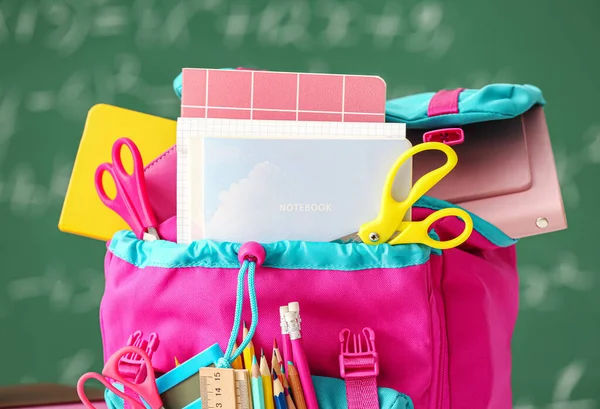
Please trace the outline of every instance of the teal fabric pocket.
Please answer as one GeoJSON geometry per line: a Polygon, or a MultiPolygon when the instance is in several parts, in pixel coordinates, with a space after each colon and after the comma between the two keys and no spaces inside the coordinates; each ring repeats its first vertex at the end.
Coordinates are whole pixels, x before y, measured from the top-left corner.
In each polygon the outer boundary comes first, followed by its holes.
{"type": "MultiPolygon", "coordinates": [[[[346,389],[345,382],[341,379],[325,377],[313,376],[313,381],[319,405],[319,409],[348,409],[346,394],[346,389]]],[[[408,396],[392,389],[378,387],[379,404],[381,409],[414,409],[412,401],[408,396]]]]}
{"type": "MultiPolygon", "coordinates": [[[[325,377],[313,376],[313,381],[319,405],[319,409],[348,409],[346,395],[345,382],[341,379],[325,377]]],[[[379,403],[381,409],[414,409],[412,400],[406,395],[389,388],[378,388],[379,403]]],[[[105,392],[105,399],[108,409],[123,409],[123,400],[107,389],[105,392]]],[[[201,409],[201,404],[195,404],[193,409],[201,409]]],[[[115,385],[117,389],[122,391],[122,385],[115,385]]]]}
{"type": "Polygon", "coordinates": [[[387,101],[386,106],[386,121],[406,123],[407,128],[426,129],[458,127],[472,123],[513,118],[524,113],[535,105],[542,105],[546,103],[539,88],[532,85],[502,84],[491,84],[479,89],[465,89],[458,96],[458,113],[453,113],[434,116],[428,116],[428,110],[430,102],[435,93],[431,92],[411,95],[387,101]]]}

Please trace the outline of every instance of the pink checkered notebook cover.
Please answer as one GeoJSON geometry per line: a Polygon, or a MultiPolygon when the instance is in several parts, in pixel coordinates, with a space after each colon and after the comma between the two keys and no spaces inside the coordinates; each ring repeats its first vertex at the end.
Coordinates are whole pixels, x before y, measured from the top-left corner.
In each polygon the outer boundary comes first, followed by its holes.
{"type": "Polygon", "coordinates": [[[340,122],[385,122],[386,85],[383,79],[377,76],[297,73],[244,70],[229,70],[184,68],[183,72],[182,85],[181,117],[269,120],[323,121],[340,122]]]}

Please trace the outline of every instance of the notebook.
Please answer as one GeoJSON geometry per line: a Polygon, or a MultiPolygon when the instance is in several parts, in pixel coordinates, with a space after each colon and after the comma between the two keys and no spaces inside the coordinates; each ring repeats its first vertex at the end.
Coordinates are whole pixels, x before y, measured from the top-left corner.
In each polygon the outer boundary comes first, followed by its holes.
{"type": "MultiPolygon", "coordinates": [[[[94,183],[95,171],[99,164],[112,161],[111,154],[114,142],[121,137],[127,137],[134,141],[139,148],[145,167],[174,145],[176,137],[176,121],[105,104],[99,104],[92,107],[88,114],[64,202],[58,226],[61,231],[102,240],[110,240],[115,232],[129,228],[126,222],[118,215],[102,203],[97,194],[94,183]]],[[[153,191],[161,191],[160,186],[155,186],[150,182],[148,188],[151,206],[155,209],[164,207],[163,203],[155,203],[161,198],[153,191]]],[[[108,197],[114,197],[115,193],[114,183],[105,182],[108,197]]],[[[126,167],[131,164],[131,156],[124,155],[123,159],[126,167]]],[[[162,216],[162,212],[158,211],[156,216],[162,216]]]]}
{"type": "Polygon", "coordinates": [[[280,72],[253,70],[228,70],[185,68],[182,72],[182,84],[181,117],[309,121],[360,122],[385,122],[386,87],[385,81],[379,76],[280,72]]]}
{"type": "MultiPolygon", "coordinates": [[[[248,241],[269,242],[283,240],[330,241],[357,230],[360,225],[376,217],[379,209],[381,194],[387,173],[398,156],[410,148],[411,144],[405,137],[405,124],[238,120],[218,119],[180,118],[178,122],[178,243],[187,243],[204,238],[219,241],[242,242],[248,241]]],[[[401,169],[395,181],[393,195],[398,199],[406,198],[411,186],[411,164],[409,160],[401,169]]]]}

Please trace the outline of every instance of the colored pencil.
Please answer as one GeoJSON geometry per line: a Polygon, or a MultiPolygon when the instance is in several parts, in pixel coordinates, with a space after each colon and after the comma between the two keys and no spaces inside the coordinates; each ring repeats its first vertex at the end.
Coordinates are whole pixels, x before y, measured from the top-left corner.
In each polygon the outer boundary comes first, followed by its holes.
{"type": "MultiPolygon", "coordinates": [[[[251,339],[246,348],[244,349],[243,354],[244,368],[251,373],[252,371],[253,359],[255,355],[254,347],[251,339]]],[[[248,336],[248,331],[245,320],[243,323],[243,340],[248,336]]]]}
{"type": "Polygon", "coordinates": [[[297,409],[293,401],[290,387],[287,378],[286,374],[282,373],[280,368],[280,364],[277,360],[277,355],[274,350],[272,361],[272,365],[274,376],[276,375],[280,380],[284,389],[288,409],[297,409]]]}
{"type": "Polygon", "coordinates": [[[260,371],[263,384],[263,388],[265,405],[265,409],[274,409],[273,389],[273,385],[268,363],[263,350],[261,349],[260,371]]]}
{"type": "Polygon", "coordinates": [[[263,384],[260,370],[255,355],[252,360],[251,372],[252,376],[251,382],[252,384],[252,393],[253,409],[265,409],[265,405],[263,384]]]}
{"type": "Polygon", "coordinates": [[[288,361],[287,366],[287,376],[290,386],[294,400],[297,409],[307,409],[307,408],[300,380],[299,374],[293,363],[290,361],[288,361]]]}
{"type": "Polygon", "coordinates": [[[174,357],[175,365],[175,367],[177,367],[181,364],[180,363],[177,358],[178,357],[174,357]]]}
{"type": "Polygon", "coordinates": [[[279,378],[275,375],[273,382],[273,390],[276,409],[288,409],[284,391],[282,384],[279,378]]]}
{"type": "MultiPolygon", "coordinates": [[[[240,354],[231,364],[233,369],[244,369],[243,367],[242,354],[240,354]]],[[[235,352],[238,348],[238,347],[237,343],[234,343],[234,346],[233,351],[235,352]]]]}
{"type": "MultiPolygon", "coordinates": [[[[280,352],[276,339],[274,339],[273,352],[273,354],[274,360],[275,358],[277,362],[280,367],[281,372],[285,375],[286,371],[283,358],[280,352]]],[[[285,384],[283,384],[284,386],[284,390],[285,388],[285,384]]]]}

